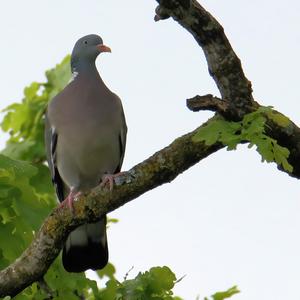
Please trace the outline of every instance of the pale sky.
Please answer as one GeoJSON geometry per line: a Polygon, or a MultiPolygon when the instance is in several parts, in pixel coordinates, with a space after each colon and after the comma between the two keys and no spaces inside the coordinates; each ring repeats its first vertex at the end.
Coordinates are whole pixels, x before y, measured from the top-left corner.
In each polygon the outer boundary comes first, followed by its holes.
{"type": "MultiPolygon", "coordinates": [[[[274,164],[261,163],[259,155],[245,146],[240,146],[236,152],[219,151],[181,175],[173,182],[151,191],[112,213],[111,217],[120,218],[119,224],[111,226],[108,233],[111,262],[117,267],[119,279],[133,266],[130,277],[153,266],[168,265],[179,277],[187,275],[176,287],[175,293],[187,300],[195,299],[198,294],[201,298],[237,284],[243,293],[232,298],[237,300],[270,299],[274,300],[295,299],[299,293],[300,263],[300,185],[298,181],[277,170],[274,164]]],[[[1,36],[1,51],[0,60],[1,74],[0,109],[13,102],[21,100],[23,88],[33,81],[44,81],[44,70],[51,68],[70,52],[77,39],[86,34],[98,33],[112,50],[111,54],[101,55],[97,62],[98,70],[108,86],[122,98],[128,126],[128,141],[123,170],[128,169],[168,144],[175,138],[194,129],[213,114],[205,112],[192,113],[185,106],[185,99],[200,94],[219,94],[215,85],[208,73],[204,55],[190,34],[172,20],[155,23],[153,19],[156,1],[131,0],[127,1],[101,0],[45,0],[7,1],[1,0],[0,20],[1,36]]],[[[300,2],[295,0],[286,1],[268,0],[262,1],[206,0],[201,2],[221,23],[235,51],[241,59],[246,75],[253,85],[255,99],[265,105],[271,105],[288,116],[296,123],[300,123],[298,91],[300,62],[300,2]]],[[[1,134],[0,141],[2,146],[6,138],[1,134]]]]}

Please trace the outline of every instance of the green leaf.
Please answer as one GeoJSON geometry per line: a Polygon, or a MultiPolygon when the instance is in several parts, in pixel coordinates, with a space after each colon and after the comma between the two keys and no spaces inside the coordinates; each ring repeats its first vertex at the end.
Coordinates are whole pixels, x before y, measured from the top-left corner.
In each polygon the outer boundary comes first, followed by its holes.
{"type": "Polygon", "coordinates": [[[276,111],[272,110],[270,111],[268,111],[267,114],[268,118],[272,120],[275,123],[282,127],[286,127],[292,122],[287,117],[280,113],[276,111]]]}
{"type": "Polygon", "coordinates": [[[218,292],[213,295],[212,294],[212,299],[215,300],[221,300],[229,298],[235,294],[240,293],[240,292],[237,287],[238,286],[233,286],[233,287],[227,290],[228,291],[218,292]]]}
{"type": "Polygon", "coordinates": [[[108,218],[107,220],[107,224],[112,223],[116,224],[117,223],[120,221],[116,218],[108,218]]]}
{"type": "Polygon", "coordinates": [[[154,267],[149,270],[149,283],[150,281],[149,287],[153,292],[154,293],[159,294],[165,291],[167,291],[171,290],[174,286],[177,279],[176,278],[175,274],[166,266],[162,267],[154,267]]]}
{"type": "Polygon", "coordinates": [[[102,289],[99,294],[100,295],[99,299],[104,300],[118,300],[118,299],[122,300],[125,298],[122,298],[122,294],[118,291],[120,287],[120,283],[115,279],[110,279],[110,280],[106,282],[106,288],[102,289]]]}
{"type": "Polygon", "coordinates": [[[277,141],[274,140],[273,147],[274,156],[275,160],[278,165],[282,165],[283,169],[290,173],[293,171],[293,167],[289,164],[287,158],[288,158],[290,153],[288,149],[279,145],[278,145],[277,141]]]}
{"type": "Polygon", "coordinates": [[[56,196],[55,196],[50,173],[49,168],[43,164],[35,164],[36,172],[36,174],[30,178],[30,183],[35,189],[36,193],[37,193],[47,199],[51,202],[51,207],[53,207],[54,208],[57,204],[56,196]]]}
{"type": "Polygon", "coordinates": [[[176,283],[176,277],[172,271],[168,267],[164,266],[165,267],[154,267],[147,271],[143,273],[139,273],[135,278],[130,280],[126,280],[119,286],[118,291],[125,299],[150,299],[154,300],[159,299],[164,299],[168,300],[174,299],[172,289],[176,283]]]}
{"type": "Polygon", "coordinates": [[[220,117],[213,119],[204,126],[199,129],[192,139],[194,142],[205,141],[205,144],[209,146],[219,141],[219,142],[230,145],[230,147],[234,147],[239,139],[236,133],[240,130],[241,126],[238,122],[229,122],[220,117]]]}
{"type": "Polygon", "coordinates": [[[244,142],[249,142],[249,149],[254,145],[258,146],[256,149],[262,157],[262,161],[275,162],[288,172],[293,172],[293,167],[288,163],[289,151],[287,148],[278,145],[277,141],[265,134],[266,119],[266,115],[275,120],[278,124],[287,125],[290,121],[285,117],[280,114],[273,111],[271,107],[261,107],[254,112],[245,115],[242,121],[238,122],[230,122],[223,119],[222,117],[218,116],[211,120],[205,125],[200,128],[192,138],[193,142],[198,142],[203,141],[209,146],[219,142],[227,146],[227,150],[235,150],[238,144],[244,142]]]}
{"type": "Polygon", "coordinates": [[[45,87],[50,99],[52,98],[66,86],[69,81],[71,77],[70,60],[70,55],[67,55],[63,60],[62,62],[56,65],[56,67],[50,70],[46,71],[46,77],[48,81],[46,84],[44,84],[45,87]]]}
{"type": "Polygon", "coordinates": [[[107,277],[110,279],[114,279],[115,277],[116,270],[113,264],[109,263],[103,268],[104,269],[98,270],[96,272],[100,279],[101,279],[106,276],[107,277]]]}
{"type": "Polygon", "coordinates": [[[74,299],[79,300],[80,298],[75,294],[81,295],[88,291],[91,286],[95,289],[95,282],[87,278],[84,273],[69,273],[65,271],[62,265],[61,260],[61,254],[54,262],[49,269],[44,277],[50,289],[57,292],[57,299],[74,299]]]}
{"type": "Polygon", "coordinates": [[[2,255],[6,262],[12,261],[19,256],[32,239],[34,233],[39,227],[50,210],[50,201],[44,201],[45,199],[39,195],[30,183],[30,179],[37,175],[38,169],[27,162],[14,160],[0,154],[0,236],[0,247],[2,255]]]}

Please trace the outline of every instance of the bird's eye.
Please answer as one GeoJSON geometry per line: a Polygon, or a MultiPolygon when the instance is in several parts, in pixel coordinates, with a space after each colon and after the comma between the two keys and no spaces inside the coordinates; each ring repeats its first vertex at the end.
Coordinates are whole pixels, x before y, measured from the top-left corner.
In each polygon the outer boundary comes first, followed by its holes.
{"type": "Polygon", "coordinates": [[[85,39],[84,44],[88,44],[88,43],[85,39]]]}

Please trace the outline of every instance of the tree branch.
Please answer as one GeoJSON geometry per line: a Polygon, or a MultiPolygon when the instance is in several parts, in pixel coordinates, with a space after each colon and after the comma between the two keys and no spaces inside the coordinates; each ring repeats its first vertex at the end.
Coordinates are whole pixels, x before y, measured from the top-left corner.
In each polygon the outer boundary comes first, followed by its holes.
{"type": "Polygon", "coordinates": [[[156,0],[160,4],[156,9],[156,15],[155,20],[164,19],[168,16],[171,17],[192,34],[195,39],[204,52],[208,65],[209,72],[217,85],[223,99],[230,101],[230,105],[233,110],[239,108],[236,115],[239,119],[254,105],[252,94],[251,82],[245,76],[239,59],[233,50],[224,32],[223,28],[212,15],[208,12],[195,0],[156,0]]]}
{"type": "Polygon", "coordinates": [[[116,186],[112,192],[102,190],[98,187],[93,190],[88,194],[81,197],[75,203],[75,215],[71,214],[68,208],[64,209],[55,209],[47,218],[31,244],[17,260],[7,268],[0,272],[0,297],[8,296],[14,296],[26,287],[41,278],[50,266],[59,253],[64,243],[67,234],[73,229],[81,224],[98,220],[105,214],[115,209],[136,198],[146,192],[162,184],[170,182],[187,169],[212,153],[223,147],[220,143],[211,146],[207,146],[203,143],[194,143],[192,140],[196,130],[177,139],[171,144],[136,166],[129,171],[129,175],[125,175],[125,180],[128,184],[116,186]]]}
{"type": "MultiPolygon", "coordinates": [[[[224,147],[221,143],[208,146],[201,142],[194,142],[193,137],[199,128],[175,140],[172,144],[156,153],[148,159],[132,168],[124,178],[127,184],[116,186],[113,192],[104,191],[97,187],[89,193],[80,197],[75,204],[75,216],[70,213],[69,209],[55,209],[47,218],[31,244],[15,262],[0,272],[0,297],[13,296],[35,281],[40,279],[60,252],[67,235],[73,229],[83,223],[96,221],[102,216],[160,185],[171,181],[190,167],[216,151],[224,147]]],[[[239,120],[247,113],[255,110],[260,106],[253,100],[251,84],[245,76],[239,59],[234,52],[224,33],[222,26],[195,0],[158,0],[159,5],[156,11],[156,20],[165,19],[170,16],[191,33],[204,51],[208,64],[210,74],[214,79],[220,91],[222,99],[211,96],[197,96],[192,100],[188,100],[188,106],[194,110],[205,109],[211,109],[220,113],[229,120],[239,120]]],[[[267,134],[276,139],[278,143],[290,150],[289,162],[294,168],[292,175],[300,179],[300,129],[287,118],[275,111],[267,117],[267,134]]]]}
{"type": "Polygon", "coordinates": [[[208,95],[200,96],[198,95],[192,98],[188,99],[187,100],[187,107],[192,111],[196,112],[202,110],[210,110],[216,112],[218,112],[223,115],[224,114],[229,110],[229,106],[230,106],[227,100],[223,100],[210,94],[206,94],[208,95]]]}

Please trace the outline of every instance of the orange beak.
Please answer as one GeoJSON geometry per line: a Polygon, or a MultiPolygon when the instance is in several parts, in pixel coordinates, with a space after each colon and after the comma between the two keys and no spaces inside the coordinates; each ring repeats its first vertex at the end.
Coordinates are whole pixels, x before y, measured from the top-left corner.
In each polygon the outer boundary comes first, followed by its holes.
{"type": "Polygon", "coordinates": [[[111,49],[107,46],[103,44],[98,44],[100,45],[97,45],[98,50],[101,52],[111,52],[111,49]]]}

